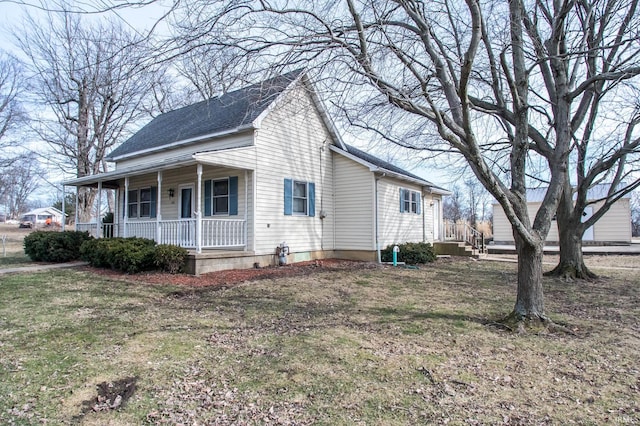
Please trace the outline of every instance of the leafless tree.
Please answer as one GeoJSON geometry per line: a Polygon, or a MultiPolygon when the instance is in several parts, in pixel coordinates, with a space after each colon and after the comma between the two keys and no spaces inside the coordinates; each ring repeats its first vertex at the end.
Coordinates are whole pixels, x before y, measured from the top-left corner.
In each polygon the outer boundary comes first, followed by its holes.
{"type": "MultiPolygon", "coordinates": [[[[145,44],[146,39],[132,34],[120,24],[112,21],[101,21],[90,26],[82,24],[78,15],[62,12],[48,14],[46,20],[27,19],[20,31],[14,31],[15,40],[28,59],[28,67],[32,74],[30,91],[37,103],[44,107],[35,129],[38,135],[53,151],[53,164],[58,165],[65,172],[80,177],[107,171],[105,156],[129,134],[129,129],[143,113],[145,98],[149,96],[154,78],[154,68],[145,63],[150,54],[145,44]]],[[[89,221],[95,197],[95,190],[83,189],[78,196],[80,221],[89,221]]]]}
{"type": "Polygon", "coordinates": [[[443,205],[443,219],[451,221],[455,223],[466,216],[466,213],[464,207],[465,202],[460,188],[456,185],[452,186],[454,187],[448,189],[451,191],[451,195],[444,198],[443,205]]]}
{"type": "MultiPolygon", "coordinates": [[[[418,149],[449,151],[462,156],[481,183],[501,205],[512,226],[519,259],[517,294],[511,320],[546,321],[542,283],[542,248],[568,177],[571,155],[576,143],[575,129],[586,127],[602,83],[620,88],[639,74],[637,0],[587,0],[484,2],[395,0],[266,1],[235,0],[213,3],[195,0],[188,2],[192,18],[189,39],[217,47],[229,47],[241,52],[243,62],[249,58],[275,71],[305,65],[334,102],[348,112],[347,104],[359,104],[364,126],[394,142],[418,149]],[[544,170],[548,189],[534,218],[527,213],[526,192],[528,178],[539,170],[544,170]],[[607,57],[608,67],[592,66],[595,57],[607,57]]],[[[625,96],[617,89],[609,93],[622,102],[625,96]]],[[[186,41],[179,37],[176,46],[186,41]]]]}
{"type": "Polygon", "coordinates": [[[29,197],[39,187],[43,173],[42,169],[35,154],[30,153],[18,156],[11,165],[5,168],[4,172],[0,177],[0,198],[6,206],[9,216],[15,219],[19,218],[19,215],[24,212],[29,197]]]}
{"type": "Polygon", "coordinates": [[[21,99],[24,91],[24,83],[22,70],[20,64],[16,58],[1,51],[0,50],[0,173],[4,173],[1,168],[10,166],[16,155],[11,148],[16,145],[16,136],[20,126],[26,122],[27,117],[21,103],[21,99]]]}

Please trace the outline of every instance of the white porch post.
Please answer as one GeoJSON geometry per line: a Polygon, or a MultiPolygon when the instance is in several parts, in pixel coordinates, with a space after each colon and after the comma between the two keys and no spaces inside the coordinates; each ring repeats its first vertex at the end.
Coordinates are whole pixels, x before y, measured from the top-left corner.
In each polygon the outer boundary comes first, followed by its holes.
{"type": "Polygon", "coordinates": [[[97,187],[98,194],[96,220],[97,229],[96,230],[96,238],[101,238],[103,237],[101,209],[102,205],[101,204],[102,198],[101,200],[102,192],[102,182],[98,180],[98,189],[97,187]]]}
{"type": "Polygon", "coordinates": [[[129,177],[125,177],[125,184],[124,201],[123,210],[124,208],[123,231],[123,237],[127,237],[128,235],[127,231],[128,217],[128,207],[129,177]]]}
{"type": "Polygon", "coordinates": [[[198,163],[197,166],[197,174],[196,207],[196,252],[201,254],[202,250],[202,216],[201,211],[202,199],[201,201],[202,193],[202,164],[198,163]]]}
{"type": "Polygon", "coordinates": [[[65,231],[65,187],[63,183],[62,188],[62,200],[61,204],[62,210],[62,219],[61,230],[64,231],[65,231]]]}
{"type": "Polygon", "coordinates": [[[112,237],[120,237],[120,216],[119,214],[121,206],[120,205],[120,195],[121,191],[119,187],[115,189],[115,194],[113,218],[113,230],[111,234],[112,237]]]}
{"type": "Polygon", "coordinates": [[[78,202],[79,194],[79,188],[80,187],[76,186],[75,209],[74,216],[74,227],[77,231],[78,216],[79,200],[78,202]]]}
{"type": "Polygon", "coordinates": [[[162,172],[160,169],[157,173],[157,180],[158,184],[156,198],[156,228],[157,226],[156,235],[156,241],[159,245],[163,243],[162,238],[161,219],[162,220],[161,212],[161,208],[162,202],[161,204],[162,192],[162,172]]]}
{"type": "Polygon", "coordinates": [[[244,213],[244,247],[246,251],[247,249],[248,235],[247,229],[248,231],[248,223],[247,225],[248,219],[248,172],[245,168],[244,174],[245,198],[244,202],[245,206],[244,213]]]}

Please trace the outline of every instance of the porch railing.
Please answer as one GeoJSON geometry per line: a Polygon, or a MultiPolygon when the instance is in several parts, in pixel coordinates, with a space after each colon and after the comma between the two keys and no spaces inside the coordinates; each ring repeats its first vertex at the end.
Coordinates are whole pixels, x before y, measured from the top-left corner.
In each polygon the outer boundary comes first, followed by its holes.
{"type": "Polygon", "coordinates": [[[484,234],[471,226],[465,222],[460,222],[444,221],[444,232],[445,240],[463,242],[484,253],[485,249],[484,234]]]}
{"type": "MultiPolygon", "coordinates": [[[[146,221],[131,221],[126,223],[114,224],[102,224],[100,229],[96,223],[76,223],[76,231],[86,231],[96,237],[138,237],[152,239],[161,244],[171,244],[194,249],[197,245],[197,219],[181,219],[179,220],[146,221]]],[[[201,219],[201,248],[237,248],[246,246],[246,232],[245,219],[201,219]]]]}

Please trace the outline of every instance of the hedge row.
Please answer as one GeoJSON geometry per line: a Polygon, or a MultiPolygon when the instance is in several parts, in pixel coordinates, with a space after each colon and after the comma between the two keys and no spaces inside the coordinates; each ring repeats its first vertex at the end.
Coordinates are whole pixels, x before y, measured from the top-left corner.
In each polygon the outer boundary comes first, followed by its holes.
{"type": "MultiPolygon", "coordinates": [[[[436,259],[436,255],[433,246],[429,243],[419,242],[421,243],[411,243],[397,244],[400,250],[398,254],[398,261],[408,264],[422,264],[435,261],[436,259]]],[[[381,260],[384,262],[391,262],[393,259],[393,249],[394,245],[390,245],[381,251],[381,260]]]]}
{"type": "Polygon", "coordinates": [[[36,231],[26,236],[24,240],[25,253],[34,261],[58,262],[65,262],[81,259],[86,261],[94,267],[109,268],[130,273],[136,273],[141,271],[158,269],[170,273],[176,273],[182,271],[186,263],[188,251],[181,247],[170,245],[157,245],[155,241],[141,238],[114,238],[94,239],[85,232],[72,231],[58,232],[36,231]]]}
{"type": "Polygon", "coordinates": [[[35,231],[25,236],[24,241],[24,248],[26,255],[30,257],[33,261],[52,262],[58,263],[71,261],[80,259],[80,248],[82,244],[92,238],[87,232],[71,231],[60,232],[46,231],[35,231]]]}

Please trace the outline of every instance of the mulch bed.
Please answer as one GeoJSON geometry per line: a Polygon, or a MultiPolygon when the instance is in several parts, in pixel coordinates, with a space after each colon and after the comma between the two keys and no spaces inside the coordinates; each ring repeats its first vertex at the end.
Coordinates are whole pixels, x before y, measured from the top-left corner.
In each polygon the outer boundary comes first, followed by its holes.
{"type": "Polygon", "coordinates": [[[172,274],[156,272],[148,272],[136,274],[128,274],[113,270],[89,267],[83,267],[84,270],[110,278],[152,284],[167,284],[194,287],[213,287],[228,288],[244,282],[285,277],[305,276],[318,273],[344,270],[373,269],[384,267],[375,263],[352,261],[337,259],[325,259],[313,261],[300,262],[279,267],[269,267],[249,269],[238,269],[212,272],[198,276],[183,274],[172,274]]]}

